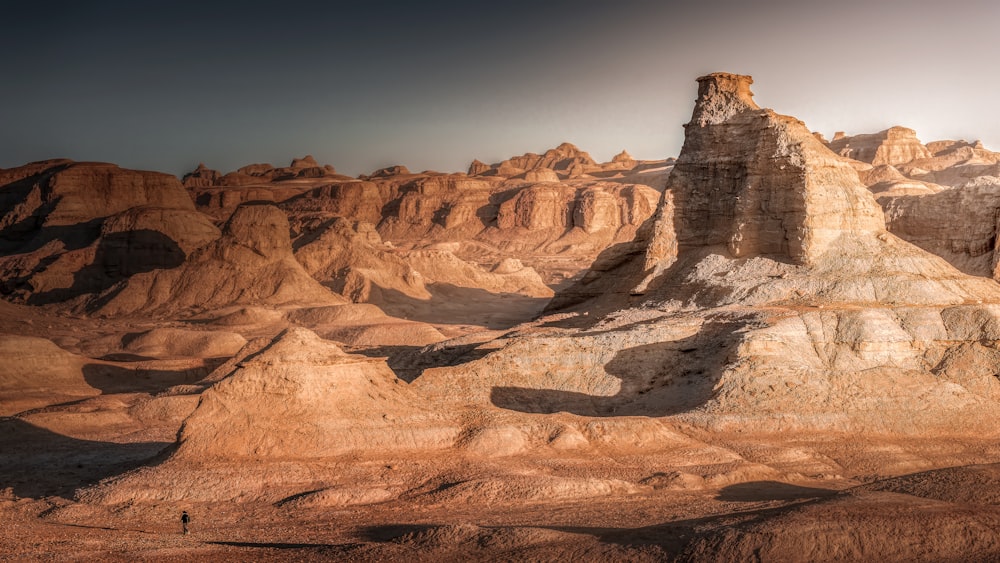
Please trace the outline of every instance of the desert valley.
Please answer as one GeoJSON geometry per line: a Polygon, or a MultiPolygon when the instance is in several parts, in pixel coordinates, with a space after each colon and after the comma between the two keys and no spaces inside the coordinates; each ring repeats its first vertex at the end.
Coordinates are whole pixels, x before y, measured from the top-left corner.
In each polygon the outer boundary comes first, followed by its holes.
{"type": "Polygon", "coordinates": [[[698,79],[693,111],[679,155],[643,161],[624,151],[603,164],[571,143],[493,163],[473,161],[466,172],[411,171],[400,164],[352,178],[306,155],[285,166],[253,163],[228,173],[201,166],[182,177],[102,163],[50,159],[0,171],[0,560],[698,561],[1000,561],[1000,154],[972,141],[923,141],[908,127],[826,139],[797,119],[757,106],[748,76],[716,72],[698,79]],[[181,511],[190,514],[189,534],[181,534],[181,511]]]}

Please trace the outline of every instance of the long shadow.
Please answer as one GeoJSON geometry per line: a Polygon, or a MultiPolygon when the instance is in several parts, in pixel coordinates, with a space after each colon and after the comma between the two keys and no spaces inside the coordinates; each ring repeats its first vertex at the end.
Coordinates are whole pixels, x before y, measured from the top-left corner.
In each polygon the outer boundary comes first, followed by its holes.
{"type": "Polygon", "coordinates": [[[734,484],[723,488],[715,498],[721,501],[752,502],[807,499],[834,496],[840,492],[836,490],[802,486],[775,481],[759,481],[734,484]]]}
{"type": "Polygon", "coordinates": [[[823,502],[824,498],[811,497],[805,500],[798,500],[781,506],[726,513],[703,517],[675,521],[635,528],[551,526],[542,526],[548,529],[571,533],[594,535],[602,543],[616,544],[629,547],[658,546],[673,558],[680,555],[688,545],[694,541],[713,534],[720,528],[736,525],[745,525],[776,517],[812,504],[823,502]]]}
{"type": "Polygon", "coordinates": [[[123,393],[158,393],[176,385],[193,384],[208,375],[217,365],[221,365],[225,359],[217,360],[213,362],[206,362],[203,366],[180,370],[166,370],[118,366],[107,364],[87,364],[82,368],[83,377],[87,384],[99,390],[104,394],[123,393]]]}
{"type": "Polygon", "coordinates": [[[494,387],[491,392],[491,400],[496,407],[522,412],[547,414],[565,412],[585,416],[607,417],[612,416],[641,416],[662,417],[687,411],[702,405],[713,397],[715,387],[722,375],[729,352],[742,340],[738,330],[750,323],[749,319],[707,321],[696,335],[678,340],[643,345],[621,350],[604,367],[606,373],[621,379],[620,391],[615,396],[597,396],[573,391],[512,387],[494,387]]]}
{"type": "MultiPolygon", "coordinates": [[[[312,243],[325,233],[339,218],[339,216],[324,220],[319,224],[306,230],[293,240],[292,245],[293,251],[297,251],[308,244],[312,243]]],[[[289,202],[287,201],[281,204],[283,205],[289,202]]],[[[303,194],[298,198],[307,195],[303,194]]],[[[286,208],[282,207],[283,211],[286,208]]]]}
{"type": "MultiPolygon", "coordinates": [[[[784,505],[718,514],[709,516],[679,520],[635,528],[594,527],[580,526],[546,526],[543,522],[531,527],[543,528],[567,533],[592,535],[601,542],[635,548],[653,546],[658,547],[671,557],[676,557],[693,541],[712,534],[718,529],[736,524],[744,525],[775,517],[822,501],[837,492],[817,489],[817,494],[804,495],[784,505]]],[[[358,536],[365,541],[384,543],[398,541],[410,536],[436,528],[441,524],[389,524],[362,528],[358,532],[358,536]]]]}
{"type": "Polygon", "coordinates": [[[57,496],[70,499],[76,490],[96,483],[102,479],[123,473],[140,466],[172,443],[150,442],[124,444],[76,439],[52,432],[16,418],[2,418],[0,422],[0,489],[10,488],[17,497],[38,499],[50,496],[57,496]]]}
{"type": "Polygon", "coordinates": [[[370,526],[362,528],[358,531],[358,536],[366,541],[379,542],[388,542],[414,534],[437,528],[441,524],[388,524],[386,525],[370,526]]]}
{"type": "Polygon", "coordinates": [[[388,366],[393,370],[397,377],[409,383],[416,379],[424,371],[431,368],[453,366],[460,365],[484,357],[492,350],[486,349],[480,349],[483,343],[471,343],[462,345],[443,347],[405,346],[385,346],[360,350],[355,352],[369,357],[386,357],[388,366]]]}
{"type": "Polygon", "coordinates": [[[362,544],[332,544],[310,543],[286,543],[264,542],[228,541],[208,541],[207,544],[224,546],[262,549],[316,549],[320,550],[335,549],[347,549],[360,546],[362,544]]]}
{"type": "Polygon", "coordinates": [[[67,288],[60,288],[33,295],[27,302],[32,305],[40,305],[64,301],[88,293],[99,293],[136,274],[154,270],[175,268],[184,262],[186,254],[175,241],[161,232],[150,230],[136,230],[124,232],[112,233],[101,237],[93,262],[75,273],[73,284],[67,288]]]}
{"type": "MultiPolygon", "coordinates": [[[[545,307],[543,314],[583,310],[587,312],[590,324],[593,324],[610,312],[634,305],[640,298],[632,293],[632,288],[650,272],[644,269],[647,242],[638,234],[635,240],[610,245],[599,253],[592,264],[569,284],[558,292],[545,307]]],[[[637,233],[651,233],[657,216],[655,213],[638,228],[637,233]]],[[[573,324],[580,323],[578,318],[573,324]]]]}
{"type": "Polygon", "coordinates": [[[532,320],[543,310],[549,299],[515,294],[494,293],[483,289],[463,287],[445,283],[437,283],[426,286],[432,296],[428,301],[411,297],[397,290],[377,287],[379,305],[388,315],[429,323],[478,325],[490,329],[505,329],[532,320]]]}

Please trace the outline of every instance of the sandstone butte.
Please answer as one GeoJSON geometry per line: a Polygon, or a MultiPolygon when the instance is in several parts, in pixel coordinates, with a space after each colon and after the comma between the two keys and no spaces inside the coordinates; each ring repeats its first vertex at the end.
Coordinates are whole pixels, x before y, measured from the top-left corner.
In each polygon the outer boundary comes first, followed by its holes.
{"type": "Polygon", "coordinates": [[[922,142],[906,127],[824,141],[801,122],[756,105],[748,76],[718,73],[699,78],[697,99],[678,159],[640,162],[624,151],[603,165],[571,144],[490,164],[474,161],[467,174],[413,173],[399,165],[350,179],[306,156],[281,169],[259,163],[225,175],[202,165],[183,179],[92,163],[48,161],[0,172],[3,291],[0,307],[0,452],[1,552],[27,557],[205,559],[518,560],[839,561],[996,560],[1000,555],[1000,428],[1000,288],[995,280],[1000,156],[973,142],[922,142]],[[177,534],[180,510],[193,513],[192,536],[177,534]]]}

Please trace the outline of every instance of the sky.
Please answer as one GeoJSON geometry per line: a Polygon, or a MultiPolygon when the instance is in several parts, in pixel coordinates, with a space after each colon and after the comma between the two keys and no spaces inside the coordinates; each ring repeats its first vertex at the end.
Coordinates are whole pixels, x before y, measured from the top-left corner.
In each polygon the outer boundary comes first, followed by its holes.
{"type": "Polygon", "coordinates": [[[678,155],[696,94],[696,77],[718,70],[753,75],[757,104],[796,117],[823,134],[875,132],[897,124],[915,128],[921,140],[978,139],[1000,151],[1000,108],[995,101],[1000,87],[1000,44],[995,39],[1000,3],[976,0],[953,4],[927,0],[613,1],[273,2],[98,1],[80,2],[0,2],[0,169],[54,157],[113,162],[125,167],[182,174],[202,163],[225,172],[256,161],[282,165],[307,153],[351,176],[399,163],[413,170],[465,171],[474,158],[490,162],[571,142],[603,162],[625,148],[636,158],[655,159],[678,155]]]}

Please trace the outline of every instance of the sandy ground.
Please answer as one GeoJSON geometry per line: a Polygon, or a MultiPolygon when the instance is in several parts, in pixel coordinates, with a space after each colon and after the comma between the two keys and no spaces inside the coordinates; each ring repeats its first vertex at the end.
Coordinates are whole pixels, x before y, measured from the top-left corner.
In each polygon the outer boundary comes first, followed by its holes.
{"type": "MultiPolygon", "coordinates": [[[[689,431],[688,437],[741,460],[739,465],[702,466],[699,471],[716,477],[691,483],[675,471],[706,452],[589,452],[550,457],[535,451],[508,457],[483,458],[447,451],[400,459],[343,459],[317,470],[343,473],[346,486],[375,486],[390,472],[393,483],[412,482],[411,489],[385,502],[352,506],[304,506],[291,502],[132,502],[108,506],[81,501],[80,493],[105,480],[163,460],[188,412],[198,403],[197,393],[173,395],[168,409],[154,416],[141,409],[157,395],[212,367],[191,370],[146,370],[143,380],[96,380],[95,394],[79,397],[0,397],[9,416],[0,418],[0,558],[6,561],[65,560],[265,561],[270,560],[435,561],[501,560],[578,561],[748,560],[795,561],[877,560],[882,561],[1000,560],[1000,496],[1000,465],[978,465],[1000,463],[1000,444],[974,439],[900,439],[822,434],[766,436],[689,431]],[[582,481],[617,480],[632,488],[573,498],[540,495],[534,490],[500,493],[491,488],[528,474],[582,481]],[[180,511],[191,513],[190,535],[181,535],[180,511]]],[[[110,321],[81,319],[1,303],[0,332],[44,337],[75,353],[97,354],[113,349],[122,336],[164,325],[141,319],[110,321]]],[[[558,412],[547,416],[556,422],[580,417],[558,412]]],[[[454,335],[477,327],[451,327],[454,335]]],[[[117,358],[126,366],[136,358],[117,358]]]]}

